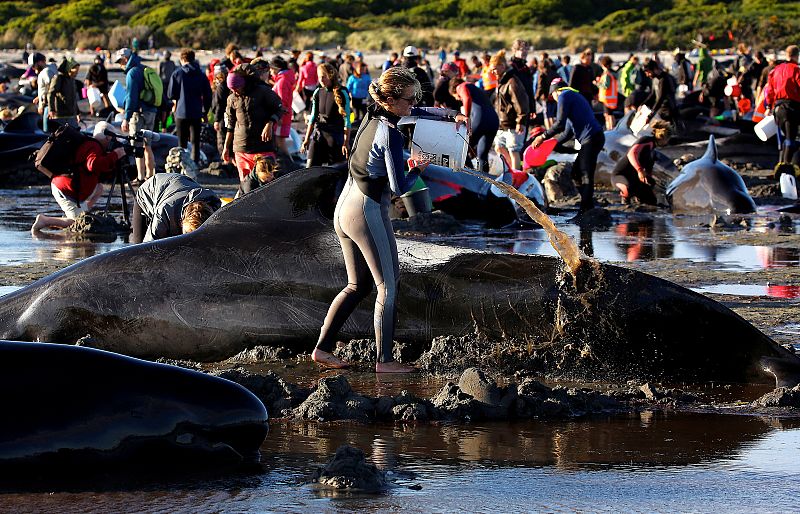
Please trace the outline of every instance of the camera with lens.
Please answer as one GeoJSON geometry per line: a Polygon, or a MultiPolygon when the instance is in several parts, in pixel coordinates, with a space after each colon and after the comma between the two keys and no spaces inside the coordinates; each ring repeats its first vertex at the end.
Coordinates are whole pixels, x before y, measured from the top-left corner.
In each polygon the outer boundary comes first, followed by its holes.
{"type": "Polygon", "coordinates": [[[123,135],[112,131],[106,130],[106,135],[112,136],[116,142],[124,148],[127,156],[132,156],[136,158],[144,158],[145,146],[149,145],[153,142],[158,142],[161,134],[147,130],[138,130],[134,135],[123,135]]]}

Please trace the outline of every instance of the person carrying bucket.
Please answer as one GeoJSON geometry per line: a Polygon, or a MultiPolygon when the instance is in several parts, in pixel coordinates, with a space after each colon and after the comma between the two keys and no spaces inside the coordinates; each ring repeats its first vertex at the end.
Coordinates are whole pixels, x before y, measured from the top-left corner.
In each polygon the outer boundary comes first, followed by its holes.
{"type": "Polygon", "coordinates": [[[567,86],[559,77],[551,82],[550,93],[557,102],[558,107],[556,120],[552,127],[534,139],[532,145],[535,148],[539,147],[544,141],[560,133],[559,142],[563,143],[574,136],[581,146],[574,164],[576,174],[581,177],[581,184],[580,189],[581,201],[578,215],[594,207],[593,195],[594,187],[594,175],[598,156],[603,147],[605,140],[603,129],[595,119],[593,109],[589,103],[577,90],[567,86]],[[567,122],[571,124],[572,130],[567,130],[567,122]]]}
{"type": "Polygon", "coordinates": [[[799,46],[791,45],[786,48],[787,62],[776,66],[769,75],[766,91],[766,104],[773,111],[776,122],[783,135],[783,145],[775,175],[779,175],[782,165],[791,165],[793,157],[797,149],[798,124],[800,126],[800,66],[798,66],[798,59],[800,52],[799,46]]]}

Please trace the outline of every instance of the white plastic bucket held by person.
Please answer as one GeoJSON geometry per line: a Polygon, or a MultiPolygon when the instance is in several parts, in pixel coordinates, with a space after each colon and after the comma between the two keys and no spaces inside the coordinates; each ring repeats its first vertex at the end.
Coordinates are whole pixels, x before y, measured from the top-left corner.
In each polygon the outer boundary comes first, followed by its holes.
{"type": "Polygon", "coordinates": [[[650,108],[645,105],[640,106],[631,122],[630,128],[633,134],[638,136],[639,133],[649,126],[647,118],[652,112],[650,108]]]}
{"type": "Polygon", "coordinates": [[[94,87],[88,87],[87,90],[87,98],[90,105],[95,108],[101,108],[103,104],[102,103],[102,94],[98,88],[94,87]]]}
{"type": "Polygon", "coordinates": [[[762,140],[762,141],[766,141],[772,137],[777,134],[778,127],[774,120],[774,115],[764,117],[759,123],[757,123],[754,128],[754,131],[758,138],[762,140]]]}
{"type": "MultiPolygon", "coordinates": [[[[450,122],[418,118],[415,122],[415,126],[411,148],[411,158],[417,161],[428,161],[432,164],[453,169],[463,168],[467,160],[468,138],[465,124],[457,128],[455,122],[450,122]]],[[[402,119],[399,124],[404,124],[402,119]]]]}
{"type": "Polygon", "coordinates": [[[304,111],[306,106],[305,100],[302,97],[299,92],[295,91],[293,95],[292,102],[292,108],[295,114],[298,114],[304,111]]]}

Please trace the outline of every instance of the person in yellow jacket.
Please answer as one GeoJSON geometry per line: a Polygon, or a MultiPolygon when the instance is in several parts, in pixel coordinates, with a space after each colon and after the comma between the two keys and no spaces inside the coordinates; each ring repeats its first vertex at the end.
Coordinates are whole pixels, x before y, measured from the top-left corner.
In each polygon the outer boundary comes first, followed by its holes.
{"type": "Polygon", "coordinates": [[[604,105],[604,110],[605,126],[606,130],[613,130],[615,123],[615,118],[613,112],[617,109],[619,93],[618,94],[619,87],[617,78],[615,74],[611,69],[613,62],[609,56],[603,56],[599,62],[603,71],[596,81],[599,90],[598,97],[599,101],[604,105]]]}
{"type": "Polygon", "coordinates": [[[497,86],[497,78],[490,70],[490,63],[491,55],[485,53],[482,57],[481,83],[484,90],[490,95],[493,93],[497,86]]]}

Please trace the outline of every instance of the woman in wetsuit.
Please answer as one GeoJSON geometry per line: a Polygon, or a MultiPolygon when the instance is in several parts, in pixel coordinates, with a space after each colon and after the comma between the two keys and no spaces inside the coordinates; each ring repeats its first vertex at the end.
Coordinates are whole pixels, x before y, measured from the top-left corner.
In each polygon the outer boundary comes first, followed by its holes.
{"type": "Polygon", "coordinates": [[[449,85],[450,93],[454,98],[460,100],[462,113],[470,120],[471,134],[469,140],[470,147],[476,151],[477,155],[476,169],[483,172],[488,172],[488,155],[499,127],[499,119],[486,94],[480,89],[474,85],[466,82],[460,78],[452,78],[449,85]]]}
{"type": "Polygon", "coordinates": [[[311,99],[311,113],[305,137],[302,143],[302,151],[308,151],[307,160],[308,167],[341,162],[346,160],[349,150],[349,141],[351,124],[350,113],[351,106],[349,92],[340,84],[338,73],[332,65],[325,63],[318,66],[317,73],[321,84],[314,92],[311,99]]]}
{"type": "MultiPolygon", "coordinates": [[[[343,368],[349,365],[333,355],[337,334],[359,303],[377,286],[374,320],[377,351],[376,372],[410,372],[414,369],[395,362],[393,356],[393,341],[396,317],[396,302],[399,274],[399,263],[395,239],[388,213],[391,195],[400,195],[409,190],[428,163],[409,161],[410,170],[405,174],[404,137],[396,125],[402,116],[412,115],[412,107],[421,96],[421,87],[413,72],[403,67],[392,67],[382,74],[377,83],[370,84],[370,95],[376,101],[369,109],[355,137],[349,164],[349,177],[337,203],[334,215],[334,227],[341,244],[347,271],[348,283],[333,301],[325,318],[317,345],[312,355],[313,360],[324,367],[343,368]]],[[[444,109],[413,109],[415,115],[436,115],[444,118],[457,113],[444,109]]],[[[464,115],[457,115],[456,122],[466,122],[464,115]]]]}
{"type": "Polygon", "coordinates": [[[662,120],[657,120],[651,124],[652,134],[641,137],[633,144],[625,156],[618,161],[613,172],[612,182],[620,191],[622,204],[629,204],[632,198],[637,198],[640,203],[654,205],[658,204],[653,190],[654,182],[652,174],[655,160],[655,147],[666,145],[671,135],[669,122],[662,120]]]}

